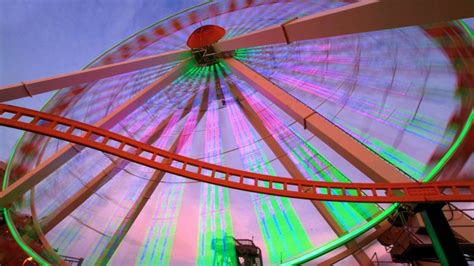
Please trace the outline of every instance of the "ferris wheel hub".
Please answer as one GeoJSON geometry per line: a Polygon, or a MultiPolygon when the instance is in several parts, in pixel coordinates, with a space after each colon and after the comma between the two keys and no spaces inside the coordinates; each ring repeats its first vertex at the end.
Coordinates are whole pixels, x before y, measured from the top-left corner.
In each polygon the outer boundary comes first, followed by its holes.
{"type": "Polygon", "coordinates": [[[216,43],[225,35],[225,29],[219,26],[215,25],[205,25],[198,28],[192,32],[187,41],[187,46],[191,49],[194,56],[199,66],[207,66],[215,64],[220,56],[220,55],[213,46],[216,43]]]}
{"type": "Polygon", "coordinates": [[[218,42],[226,33],[225,29],[219,26],[215,25],[205,25],[198,28],[192,32],[187,41],[187,46],[193,49],[197,49],[206,47],[218,42]]]}

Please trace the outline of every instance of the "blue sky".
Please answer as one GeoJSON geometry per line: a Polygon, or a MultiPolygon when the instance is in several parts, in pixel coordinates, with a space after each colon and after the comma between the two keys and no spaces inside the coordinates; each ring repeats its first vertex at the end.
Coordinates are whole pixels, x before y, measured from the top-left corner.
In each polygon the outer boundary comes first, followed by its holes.
{"type": "MultiPolygon", "coordinates": [[[[58,0],[0,0],[0,86],[55,75],[80,69],[101,53],[120,41],[139,30],[165,17],[188,7],[204,2],[203,0],[58,0]]],[[[20,131],[12,129],[0,127],[0,160],[6,161],[11,152],[17,139],[20,135],[20,131]]],[[[25,106],[39,110],[51,94],[47,93],[32,98],[16,100],[8,103],[14,105],[25,106]]]]}

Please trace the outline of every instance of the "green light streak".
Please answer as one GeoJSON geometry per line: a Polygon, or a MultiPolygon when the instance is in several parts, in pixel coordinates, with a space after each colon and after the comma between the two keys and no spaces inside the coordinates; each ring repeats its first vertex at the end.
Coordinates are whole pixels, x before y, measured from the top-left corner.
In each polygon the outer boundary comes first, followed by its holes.
{"type": "Polygon", "coordinates": [[[465,20],[461,20],[457,21],[459,22],[466,32],[467,32],[471,39],[474,39],[474,34],[471,29],[464,21],[465,20]]]}
{"type": "Polygon", "coordinates": [[[427,175],[422,181],[422,182],[426,182],[430,180],[435,177],[435,176],[441,169],[451,157],[466,136],[469,130],[472,125],[474,118],[474,110],[471,110],[471,112],[468,119],[463,128],[459,136],[447,152],[435,166],[427,175]]]}
{"type": "Polygon", "coordinates": [[[7,225],[12,235],[15,240],[24,251],[36,261],[42,265],[50,265],[50,263],[49,263],[41,257],[25,243],[21,237],[13,224],[9,213],[7,209],[5,207],[3,210],[7,225]]]}
{"type": "MultiPolygon", "coordinates": [[[[347,231],[351,228],[358,225],[363,219],[358,214],[353,212],[351,208],[345,203],[341,202],[322,202],[324,206],[328,209],[330,215],[332,216],[339,226],[341,228],[347,231]]],[[[297,166],[302,166],[305,172],[310,175],[311,179],[316,180],[321,180],[328,182],[332,182],[333,180],[328,174],[324,172],[322,168],[315,162],[309,154],[307,154],[299,145],[298,149],[303,155],[306,158],[302,158],[296,151],[297,150],[292,150],[293,155],[297,158],[298,162],[297,166]],[[312,164],[311,165],[316,168],[321,178],[318,178],[313,171],[306,163],[312,164]]],[[[314,153],[319,160],[321,160],[318,153],[314,153]]],[[[324,161],[323,160],[323,164],[326,165],[324,161]]],[[[341,182],[348,182],[345,180],[341,182]]]]}
{"type": "MultiPolygon", "coordinates": [[[[197,242],[197,256],[196,265],[237,265],[233,236],[234,236],[230,209],[229,192],[227,188],[203,183],[201,186],[201,197],[200,195],[198,230],[199,230],[197,242]]],[[[204,154],[210,158],[209,162],[219,164],[223,163],[224,157],[221,152],[218,156],[212,157],[222,149],[220,128],[218,127],[219,119],[217,111],[217,104],[211,100],[208,105],[212,106],[207,112],[205,131],[206,140],[204,154]]],[[[205,67],[206,71],[205,77],[209,79],[209,93],[207,101],[214,98],[216,95],[219,79],[215,76],[220,74],[220,70],[215,68],[215,66],[205,67]]]]}
{"type": "MultiPolygon", "coordinates": [[[[399,203],[394,204],[363,226],[337,239],[326,244],[307,254],[295,259],[288,261],[282,265],[295,265],[307,262],[314,259],[343,245],[364,233],[380,222],[388,216],[391,212],[395,210],[399,203]]],[[[462,130],[459,136],[453,144],[448,151],[436,165],[427,175],[421,182],[426,182],[434,178],[439,171],[446,163],[459,146],[467,134],[471,126],[474,119],[474,110],[472,110],[469,117],[462,130]]]]}
{"type": "MultiPolygon", "coordinates": [[[[262,203],[260,207],[261,207],[265,217],[265,220],[270,237],[265,241],[267,248],[271,246],[276,253],[269,257],[272,263],[278,263],[280,260],[283,251],[284,257],[289,257],[293,254],[309,249],[312,245],[304,228],[301,222],[297,216],[289,198],[277,198],[271,195],[268,199],[264,199],[269,196],[263,195],[258,195],[258,202],[254,204],[262,203]],[[286,215],[286,219],[280,208],[280,207],[277,201],[280,200],[286,215]],[[270,207],[274,210],[272,215],[270,207]],[[281,240],[285,238],[285,242],[281,240]],[[271,243],[266,242],[271,241],[271,243]]],[[[270,175],[275,175],[274,169],[269,165],[258,164],[258,169],[251,169],[251,171],[266,173],[270,175]]],[[[261,154],[263,161],[267,161],[265,154],[261,154]]],[[[264,225],[261,223],[261,230],[264,231],[264,225]]],[[[254,158],[253,161],[258,162],[258,158],[254,158]]],[[[255,210],[257,211],[258,206],[257,205],[255,210]]]]}
{"type": "MultiPolygon", "coordinates": [[[[4,215],[8,228],[14,239],[21,248],[30,256],[36,261],[42,265],[51,265],[40,256],[24,242],[20,235],[13,224],[8,208],[3,208],[4,215]]],[[[2,186],[2,190],[3,192],[8,184],[8,176],[10,169],[12,165],[12,161],[17,149],[19,144],[25,133],[24,131],[21,136],[17,140],[13,151],[10,155],[4,175],[2,186]]]]}
{"type": "Polygon", "coordinates": [[[387,144],[380,140],[370,136],[370,135],[361,131],[354,127],[353,127],[346,123],[339,121],[347,129],[349,133],[353,133],[354,135],[358,135],[367,141],[371,141],[366,146],[375,153],[393,165],[400,169],[404,172],[410,177],[415,179],[419,179],[422,172],[426,170],[426,165],[420,162],[409,155],[387,144]],[[392,158],[390,155],[394,156],[396,158],[392,158]],[[381,150],[377,150],[378,147],[381,150]]]}
{"type": "MultiPolygon", "coordinates": [[[[136,257],[136,265],[153,265],[151,260],[154,250],[147,245],[153,246],[156,240],[157,236],[163,234],[162,230],[166,232],[168,223],[159,224],[158,222],[154,225],[152,221],[149,226],[142,244],[139,251],[139,256],[136,257]],[[145,245],[146,241],[150,244],[145,245]]],[[[157,207],[153,208],[154,212],[154,215],[151,220],[158,220],[159,215],[162,214],[163,210],[170,207],[170,195],[174,195],[174,186],[163,192],[159,202],[157,207]]]]}
{"type": "MultiPolygon", "coordinates": [[[[343,245],[354,238],[359,236],[384,219],[398,206],[398,204],[394,204],[363,226],[341,237],[322,246],[308,254],[283,264],[284,265],[289,265],[302,263],[311,260],[320,256],[343,245]]],[[[471,112],[467,122],[464,126],[462,132],[448,151],[436,165],[427,175],[421,182],[426,182],[432,179],[446,163],[448,161],[464,139],[471,126],[474,119],[474,111],[471,112]]],[[[11,219],[8,209],[4,208],[3,210],[8,227],[15,240],[25,252],[42,265],[50,265],[44,260],[38,254],[25,244],[14,226],[11,219]]],[[[213,1],[206,1],[204,3],[191,7],[171,16],[167,17],[132,35],[117,44],[100,55],[84,68],[85,69],[110,51],[117,47],[128,40],[146,30],[176,15],[206,4],[213,1]]],[[[24,131],[17,141],[8,161],[7,167],[2,184],[2,190],[5,190],[7,183],[7,177],[11,166],[11,162],[18,148],[19,143],[23,138],[25,133],[24,131]]],[[[465,31],[467,32],[471,39],[474,39],[474,34],[464,21],[460,20],[457,22],[461,24],[465,31]]],[[[46,103],[41,109],[42,111],[59,91],[57,91],[48,99],[46,103]]],[[[245,56],[245,53],[239,53],[238,56],[245,56]]]]}
{"type": "MultiPolygon", "coordinates": [[[[329,206],[335,206],[339,214],[345,216],[349,215],[349,219],[345,218],[342,220],[347,221],[351,221],[355,223],[355,224],[349,227],[345,228],[347,231],[354,226],[360,224],[360,221],[356,221],[354,215],[361,219],[359,220],[365,220],[371,217],[379,211],[379,210],[375,205],[371,204],[354,203],[334,202],[325,202],[324,205],[329,206]]],[[[306,141],[305,140],[304,144],[316,157],[323,165],[328,166],[328,169],[332,176],[339,182],[350,182],[352,181],[348,178],[325,158],[324,156],[320,154],[312,144],[306,141]]],[[[310,164],[317,169],[324,181],[328,182],[332,182],[333,180],[312,158],[301,146],[298,148],[305,157],[310,164]]],[[[317,178],[317,177],[312,170],[305,167],[307,169],[307,173],[311,175],[313,179],[317,178]]],[[[300,164],[305,165],[304,161],[300,160],[300,164]]],[[[303,139],[299,135],[295,133],[299,139],[303,139]]]]}
{"type": "MultiPolygon", "coordinates": [[[[372,220],[359,228],[326,244],[325,244],[305,255],[288,261],[281,265],[298,265],[312,260],[342,246],[348,242],[366,232],[374,226],[378,224],[394,211],[395,211],[399,204],[395,203],[381,213],[372,220]]],[[[422,181],[423,182],[427,182],[434,178],[439,171],[451,157],[453,153],[454,153],[466,136],[474,120],[474,110],[471,110],[470,115],[461,132],[456,140],[448,151],[422,181]]],[[[471,39],[474,39],[472,32],[468,31],[471,39]]],[[[466,29],[465,23],[460,21],[466,29]]]]}
{"type": "MultiPolygon", "coordinates": [[[[253,203],[257,205],[261,203],[260,207],[264,215],[264,221],[270,237],[265,238],[266,245],[272,249],[272,256],[269,258],[272,263],[277,263],[283,255],[286,258],[290,257],[295,254],[312,246],[307,234],[301,222],[294,212],[295,211],[289,199],[287,198],[279,198],[271,196],[266,199],[267,195],[257,195],[258,201],[259,202],[253,203]],[[283,207],[284,213],[280,208],[280,207],[277,201],[280,200],[283,207]],[[285,213],[288,220],[285,219],[285,213]],[[273,209],[273,212],[269,209],[273,209]]],[[[249,169],[254,172],[266,173],[270,175],[277,175],[271,165],[256,163],[256,167],[249,169]]],[[[260,153],[262,161],[268,161],[264,153],[260,153]]],[[[260,162],[259,158],[255,155],[253,155],[253,162],[260,162]]],[[[264,225],[262,220],[261,231],[265,230],[264,225]]],[[[258,206],[255,206],[255,210],[257,211],[258,206]]],[[[261,150],[259,147],[257,150],[261,150]]]]}
{"type": "Polygon", "coordinates": [[[15,145],[14,150],[10,155],[9,159],[8,160],[6,169],[4,173],[4,176],[2,184],[2,190],[3,192],[6,188],[8,184],[8,173],[10,172],[11,164],[12,161],[18,146],[25,132],[23,132],[21,136],[17,140],[15,145]]]}
{"type": "Polygon", "coordinates": [[[330,242],[321,246],[315,250],[307,254],[294,259],[284,263],[281,265],[298,265],[307,262],[338,248],[343,245],[355,238],[366,232],[374,226],[381,222],[383,220],[389,215],[398,207],[398,203],[394,204],[385,210],[379,215],[365,224],[365,225],[353,231],[330,242]]]}
{"type": "Polygon", "coordinates": [[[437,230],[435,230],[432,223],[431,224],[431,220],[425,210],[421,212],[422,218],[431,240],[437,256],[439,260],[441,265],[449,265],[449,262],[443,249],[440,243],[440,239],[438,237],[437,230]]]}
{"type": "MultiPolygon", "coordinates": [[[[304,140],[300,135],[295,132],[293,132],[299,140],[304,142],[300,144],[296,144],[296,148],[292,148],[290,143],[285,139],[282,140],[286,145],[293,156],[297,159],[298,163],[296,164],[298,168],[302,168],[301,171],[307,174],[314,180],[323,180],[329,182],[333,181],[332,175],[338,182],[352,182],[347,177],[330,163],[325,157],[320,154],[312,144],[304,140]],[[326,173],[323,168],[327,168],[330,173],[326,173]],[[310,165],[316,169],[316,172],[308,166],[310,165]]],[[[346,232],[355,227],[360,225],[364,221],[370,218],[379,212],[379,209],[374,204],[334,202],[322,202],[329,211],[329,214],[333,217],[337,224],[346,232]]]]}
{"type": "MultiPolygon", "coordinates": [[[[176,16],[191,10],[208,4],[213,2],[213,0],[208,0],[196,5],[190,7],[179,12],[175,13],[160,20],[147,27],[142,29],[131,35],[125,39],[119,42],[95,58],[88,64],[81,69],[82,70],[86,69],[92,65],[98,60],[117,47],[121,45],[127,41],[147,30],[176,16]]],[[[28,246],[23,244],[23,242],[17,231],[10,228],[11,233],[16,241],[24,251],[40,263],[44,262],[44,259],[38,255],[28,246]]],[[[2,191],[4,191],[7,185],[7,179],[9,171],[13,157],[18,149],[18,146],[25,134],[25,132],[23,132],[17,141],[12,152],[8,161],[2,184],[2,191]]],[[[44,109],[59,92],[61,90],[57,90],[45,103],[40,110],[43,111],[44,109]]],[[[13,224],[9,215],[8,210],[4,207],[6,222],[13,224]]]]}
{"type": "MultiPolygon", "coordinates": [[[[296,215],[289,198],[283,198],[259,194],[252,195],[252,202],[255,214],[258,219],[259,228],[267,251],[269,261],[273,264],[279,264],[281,259],[285,259],[305,251],[309,249],[313,246],[304,227],[296,215]]],[[[244,116],[238,108],[238,104],[230,103],[227,106],[235,139],[240,140],[239,144],[244,145],[245,149],[239,149],[242,162],[249,171],[268,174],[275,175],[273,167],[262,162],[268,161],[260,146],[256,143],[246,146],[252,140],[255,133],[251,131],[244,116]]],[[[226,89],[225,95],[231,95],[226,89]]]]}

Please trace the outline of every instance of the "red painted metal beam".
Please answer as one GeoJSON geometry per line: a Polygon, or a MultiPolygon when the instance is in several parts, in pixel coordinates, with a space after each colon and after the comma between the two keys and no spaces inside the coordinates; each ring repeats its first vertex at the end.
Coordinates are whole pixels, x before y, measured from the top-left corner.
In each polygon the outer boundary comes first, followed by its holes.
{"type": "MultiPolygon", "coordinates": [[[[1,104],[0,109],[0,125],[6,126],[50,136],[102,151],[152,168],[199,181],[246,191],[287,197],[316,200],[356,202],[379,202],[383,203],[404,202],[439,202],[454,201],[459,202],[474,201],[474,180],[460,180],[440,182],[424,183],[407,182],[403,183],[338,183],[291,179],[254,173],[212,164],[169,152],[97,127],[57,116],[24,108],[17,107],[1,104]]],[[[0,198],[0,207],[4,207],[16,197],[9,197],[9,192],[3,191],[0,198]]]]}
{"type": "Polygon", "coordinates": [[[474,16],[474,3],[470,0],[363,0],[355,3],[296,19],[284,24],[272,26],[217,43],[216,48],[220,51],[229,51],[242,48],[284,43],[321,38],[396,28],[410,26],[415,26],[466,18],[474,16]]]}
{"type": "Polygon", "coordinates": [[[55,90],[82,83],[89,82],[137,70],[188,58],[189,58],[193,55],[187,50],[179,50],[164,53],[121,62],[103,66],[96,67],[74,72],[47,78],[10,85],[0,87],[0,102],[8,101],[26,97],[31,97],[35,95],[55,90]]]}

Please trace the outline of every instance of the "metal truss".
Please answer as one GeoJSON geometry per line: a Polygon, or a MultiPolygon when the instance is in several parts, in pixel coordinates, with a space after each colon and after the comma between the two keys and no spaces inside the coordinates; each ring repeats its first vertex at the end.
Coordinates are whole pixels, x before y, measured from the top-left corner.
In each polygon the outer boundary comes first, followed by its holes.
{"type": "Polygon", "coordinates": [[[216,46],[218,51],[229,51],[237,49],[266,45],[289,43],[306,40],[381,30],[449,21],[462,18],[472,17],[474,13],[474,6],[470,0],[453,0],[449,1],[441,0],[363,0],[344,6],[295,19],[281,25],[275,25],[219,42],[216,46]]]}
{"type": "MultiPolygon", "coordinates": [[[[192,65],[192,61],[186,60],[176,66],[171,70],[159,78],[154,82],[141,91],[96,123],[95,126],[100,128],[109,129],[138,108],[148,99],[163,89],[170,84],[189,69],[192,65]]],[[[70,144],[65,146],[38,166],[32,171],[23,176],[13,184],[9,185],[5,191],[9,191],[14,193],[6,193],[7,198],[23,194],[45,178],[59,167],[67,162],[83,149],[81,145],[70,144]]]]}
{"type": "Polygon", "coordinates": [[[230,69],[240,78],[249,84],[268,99],[269,99],[312,133],[324,142],[353,165],[375,182],[408,182],[410,178],[392,165],[387,162],[341,129],[326,118],[273,83],[241,62],[233,58],[226,58],[225,62],[230,69]]]}
{"type": "Polygon", "coordinates": [[[78,84],[97,80],[141,69],[172,62],[179,60],[187,59],[191,57],[191,52],[186,50],[178,50],[140,58],[88,69],[69,73],[57,76],[9,85],[0,87],[0,102],[3,102],[36,95],[78,84]]]}
{"type": "MultiPolygon", "coordinates": [[[[0,109],[0,125],[2,125],[58,138],[114,155],[155,169],[203,182],[246,191],[295,198],[315,200],[355,202],[377,202],[384,203],[407,202],[440,202],[453,201],[457,202],[474,201],[474,180],[461,180],[425,183],[417,183],[413,182],[401,183],[336,183],[293,179],[266,175],[244,171],[208,163],[163,150],[115,133],[93,126],[58,116],[23,108],[1,104],[0,109]]],[[[0,206],[6,206],[22,194],[12,195],[8,188],[1,193],[0,206]]]]}

